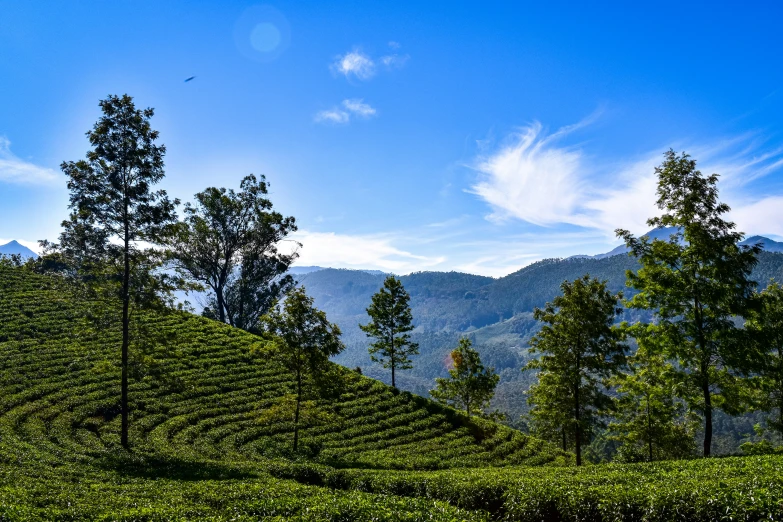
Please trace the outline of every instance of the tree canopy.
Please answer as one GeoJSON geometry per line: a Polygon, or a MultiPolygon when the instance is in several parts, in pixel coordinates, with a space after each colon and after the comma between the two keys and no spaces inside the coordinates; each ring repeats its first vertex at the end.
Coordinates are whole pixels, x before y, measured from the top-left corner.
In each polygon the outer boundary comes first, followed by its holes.
{"type": "Polygon", "coordinates": [[[383,367],[391,369],[391,376],[392,386],[396,388],[395,372],[399,369],[409,369],[413,367],[410,357],[418,354],[418,344],[411,341],[409,332],[413,330],[411,309],[409,304],[410,298],[399,279],[393,276],[388,276],[385,280],[382,288],[372,296],[372,303],[366,310],[371,319],[369,323],[359,327],[370,337],[376,338],[374,342],[370,345],[369,352],[373,361],[382,363],[383,367]]]}
{"type": "Polygon", "coordinates": [[[535,310],[535,317],[544,324],[530,342],[530,352],[541,355],[524,368],[538,370],[539,381],[530,388],[528,400],[532,407],[531,416],[540,429],[552,436],[557,429],[565,441],[574,440],[577,466],[582,463],[582,446],[588,441],[594,427],[602,424],[602,414],[612,405],[604,383],[623,364],[626,347],[622,342],[622,333],[613,326],[614,319],[622,311],[618,306],[619,296],[608,291],[605,283],[586,276],[571,282],[566,281],[561,285],[562,293],[544,308],[535,310]]]}
{"type": "Polygon", "coordinates": [[[740,247],[743,233],[735,231],[735,224],[723,218],[730,208],[718,199],[718,174],[704,176],[696,167],[696,162],[686,154],[679,155],[671,150],[665,154],[663,163],[655,169],[658,177],[657,205],[664,213],[647,221],[652,227],[670,227],[674,230],[669,241],[635,238],[629,231],[617,230],[642,266],[638,273],[627,272],[628,285],[639,292],[627,303],[634,308],[653,310],[657,320],[650,328],[659,339],[657,343],[666,357],[675,360],[680,371],[680,378],[698,393],[687,393],[691,408],[701,413],[704,419],[703,455],[710,456],[713,430],[713,410],[717,408],[731,414],[741,411],[741,383],[738,379],[746,371],[754,358],[747,343],[742,342],[741,332],[733,319],[746,316],[755,284],[749,276],[757,261],[758,247],[740,247]]]}
{"type": "Polygon", "coordinates": [[[494,368],[485,368],[481,361],[479,353],[473,349],[471,341],[466,338],[461,338],[457,348],[450,353],[450,359],[453,366],[449,371],[449,378],[436,378],[436,388],[430,391],[431,396],[440,402],[453,405],[465,410],[468,416],[476,413],[480,413],[489,405],[500,377],[494,372],[494,368]]]}
{"type": "Polygon", "coordinates": [[[294,285],[291,275],[284,275],[297,256],[295,248],[288,253],[278,250],[279,243],[297,229],[294,217],[285,217],[274,209],[268,195],[268,185],[263,176],[259,179],[250,174],[241,181],[240,190],[210,187],[195,195],[195,204],[185,204],[185,219],[170,244],[171,255],[180,271],[193,280],[206,286],[211,292],[210,299],[204,314],[242,329],[253,331],[258,327],[258,318],[266,312],[270,306],[294,285]]]}

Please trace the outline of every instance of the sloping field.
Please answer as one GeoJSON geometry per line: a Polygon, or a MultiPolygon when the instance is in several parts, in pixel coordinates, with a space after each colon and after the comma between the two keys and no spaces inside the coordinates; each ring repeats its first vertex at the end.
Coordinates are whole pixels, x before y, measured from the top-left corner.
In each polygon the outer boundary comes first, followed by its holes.
{"type": "MultiPolygon", "coordinates": [[[[85,298],[61,280],[0,267],[0,452],[4,487],[0,502],[8,516],[52,518],[139,518],[143,506],[158,517],[159,511],[197,519],[233,506],[247,506],[248,495],[267,507],[248,509],[249,517],[299,513],[312,515],[312,509],[332,509],[337,513],[370,507],[382,513],[388,503],[391,514],[408,510],[413,518],[438,513],[409,498],[403,500],[359,492],[339,492],[277,479],[288,474],[292,423],[263,414],[293,390],[293,381],[281,368],[253,353],[259,338],[209,320],[180,312],[139,314],[135,330],[140,341],[132,357],[130,454],[119,448],[119,338],[114,309],[85,298]]],[[[334,468],[421,469],[522,464],[565,463],[569,456],[544,443],[493,423],[469,420],[453,411],[407,393],[394,394],[388,386],[336,366],[331,397],[317,401],[320,421],[311,423],[301,433],[309,461],[334,468]]],[[[445,502],[442,507],[448,520],[457,510],[445,502]]]]}
{"type": "Polygon", "coordinates": [[[322,415],[303,430],[304,455],[290,456],[291,422],[267,414],[292,391],[292,382],[283,370],[252,352],[259,338],[221,324],[180,312],[140,314],[133,360],[131,453],[119,448],[119,407],[118,333],[112,309],[85,298],[60,280],[0,267],[0,520],[230,520],[439,521],[482,520],[559,521],[783,520],[783,455],[578,468],[565,466],[571,458],[547,444],[490,422],[469,420],[451,410],[404,392],[395,396],[387,386],[335,365],[334,390],[316,404],[322,415]]]}

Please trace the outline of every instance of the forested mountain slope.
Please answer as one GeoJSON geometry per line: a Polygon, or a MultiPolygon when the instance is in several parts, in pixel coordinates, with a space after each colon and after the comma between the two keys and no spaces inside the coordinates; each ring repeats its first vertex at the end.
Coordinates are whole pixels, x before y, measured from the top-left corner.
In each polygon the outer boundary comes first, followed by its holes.
{"type": "MultiPolygon", "coordinates": [[[[412,337],[420,344],[420,355],[414,360],[414,370],[399,373],[398,378],[402,388],[425,394],[434,386],[434,378],[446,376],[446,361],[449,351],[455,347],[460,336],[466,335],[473,340],[485,363],[496,368],[501,377],[494,405],[509,413],[513,422],[527,410],[523,393],[532,375],[520,373],[520,369],[527,361],[527,343],[538,327],[531,314],[535,307],[541,307],[560,293],[560,283],[588,274],[608,282],[609,289],[630,296],[633,291],[625,286],[626,270],[637,270],[639,264],[627,254],[601,258],[579,258],[543,260],[498,279],[459,273],[423,272],[400,277],[411,298],[411,306],[416,327],[412,337]]],[[[372,295],[381,287],[385,276],[350,270],[325,269],[297,277],[315,299],[316,305],[326,311],[331,320],[337,322],[343,331],[347,350],[335,359],[348,367],[359,366],[368,374],[380,379],[388,380],[387,371],[372,364],[367,353],[368,340],[357,326],[368,321],[366,310],[372,295]]],[[[762,289],[772,278],[783,282],[783,253],[761,252],[753,276],[762,289]]],[[[636,311],[627,311],[622,319],[632,321],[648,318],[636,311]]]]}

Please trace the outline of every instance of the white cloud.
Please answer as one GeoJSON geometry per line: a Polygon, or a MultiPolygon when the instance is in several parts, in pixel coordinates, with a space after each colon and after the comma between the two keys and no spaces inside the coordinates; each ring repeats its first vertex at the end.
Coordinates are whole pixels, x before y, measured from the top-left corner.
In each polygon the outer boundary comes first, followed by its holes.
{"type": "Polygon", "coordinates": [[[762,198],[756,201],[742,203],[733,207],[730,213],[731,219],[735,221],[738,230],[747,232],[750,235],[770,235],[783,236],[783,195],[776,195],[762,198]]]}
{"type": "Polygon", "coordinates": [[[47,184],[58,182],[62,179],[61,175],[55,170],[37,165],[21,159],[16,156],[11,152],[10,147],[11,143],[7,138],[0,136],[0,181],[14,183],[47,184]]]}
{"type": "MultiPolygon", "coordinates": [[[[491,206],[494,212],[487,217],[491,220],[518,219],[541,226],[568,224],[599,230],[612,238],[615,228],[626,228],[638,234],[648,230],[647,219],[661,213],[656,204],[657,178],[653,169],[663,160],[661,152],[668,147],[635,159],[608,165],[597,165],[581,149],[560,145],[559,140],[590,123],[590,118],[574,126],[567,127],[547,136],[539,123],[534,123],[512,136],[510,143],[476,160],[475,168],[479,173],[479,179],[470,189],[491,206]]],[[[676,146],[678,150],[690,150],[699,162],[698,168],[704,173],[720,172],[721,199],[733,207],[730,217],[736,221],[739,229],[752,234],[783,234],[783,196],[765,194],[758,196],[751,195],[752,182],[783,168],[783,148],[763,149],[763,142],[750,136],[741,136],[708,146],[676,146]]]]}
{"type": "Polygon", "coordinates": [[[407,54],[399,54],[395,51],[401,47],[399,43],[393,41],[388,43],[389,48],[395,50],[387,54],[374,58],[357,48],[343,55],[338,55],[334,60],[330,66],[331,70],[335,73],[340,74],[348,78],[354,77],[360,80],[366,81],[375,76],[378,71],[379,63],[387,69],[402,68],[411,57],[407,54]]]}
{"type": "Polygon", "coordinates": [[[375,115],[377,110],[368,104],[364,103],[363,99],[347,99],[342,102],[343,107],[349,111],[359,116],[364,117],[369,117],[375,115]]]}
{"type": "Polygon", "coordinates": [[[350,114],[347,112],[334,107],[333,109],[320,111],[314,116],[314,121],[321,123],[327,123],[344,124],[349,122],[350,118],[350,114]]]}
{"type": "Polygon", "coordinates": [[[353,76],[361,80],[368,80],[374,76],[376,69],[375,63],[370,57],[356,49],[336,58],[332,65],[332,69],[347,77],[353,76]]]}
{"type": "Polygon", "coordinates": [[[472,191],[490,204],[494,210],[491,219],[514,217],[532,223],[545,226],[565,222],[573,222],[572,215],[583,195],[582,176],[582,155],[579,151],[553,146],[552,142],[556,135],[548,137],[542,135],[541,123],[534,123],[518,133],[509,144],[488,157],[481,159],[476,168],[481,174],[481,180],[472,187],[472,191]]]}
{"type": "Polygon", "coordinates": [[[386,67],[391,68],[401,68],[406,64],[410,57],[408,54],[404,55],[393,54],[389,55],[381,56],[380,60],[386,67]]]}
{"type": "Polygon", "coordinates": [[[357,116],[363,118],[368,118],[377,114],[377,110],[368,104],[361,99],[347,99],[342,102],[340,107],[334,107],[331,109],[318,112],[314,117],[314,121],[321,123],[345,124],[350,121],[352,116],[357,116]]]}
{"type": "Polygon", "coordinates": [[[304,266],[321,266],[338,268],[375,269],[402,274],[428,267],[434,267],[444,262],[446,257],[432,257],[417,255],[394,246],[392,237],[377,235],[357,235],[317,232],[301,230],[290,237],[302,244],[296,264],[304,266]]]}

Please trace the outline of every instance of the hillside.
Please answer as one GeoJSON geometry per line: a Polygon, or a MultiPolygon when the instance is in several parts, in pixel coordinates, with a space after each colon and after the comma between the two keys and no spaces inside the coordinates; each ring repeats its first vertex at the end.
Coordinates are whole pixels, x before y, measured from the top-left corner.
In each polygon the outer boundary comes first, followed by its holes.
{"type": "MultiPolygon", "coordinates": [[[[400,387],[425,395],[434,385],[434,378],[446,376],[446,357],[462,335],[466,335],[473,340],[484,361],[497,369],[501,377],[494,405],[510,414],[511,421],[515,423],[526,410],[523,393],[532,377],[518,371],[527,361],[527,343],[538,327],[532,316],[533,308],[542,306],[560,293],[559,286],[564,280],[572,280],[587,274],[607,281],[610,290],[631,295],[631,290],[625,287],[626,271],[639,269],[637,262],[626,254],[608,257],[542,260],[499,279],[452,272],[448,273],[428,272],[411,274],[400,278],[411,296],[411,305],[416,329],[413,334],[414,340],[420,344],[420,355],[416,358],[413,370],[398,373],[400,387]]],[[[367,322],[366,307],[370,304],[371,295],[383,285],[384,276],[349,270],[324,269],[297,277],[315,301],[343,331],[347,349],[335,361],[350,367],[360,366],[366,374],[388,382],[388,372],[372,364],[367,353],[368,340],[357,324],[367,322]]],[[[752,276],[763,288],[771,278],[783,282],[783,253],[762,252],[752,276]]],[[[732,426],[731,433],[718,434],[718,447],[724,452],[736,451],[737,434],[732,426]]],[[[636,311],[627,311],[623,319],[631,321],[650,317],[636,311]]],[[[743,422],[742,429],[752,433],[752,422],[743,422]]]]}
{"type": "MultiPolygon", "coordinates": [[[[7,488],[0,493],[0,519],[17,505],[42,509],[46,519],[68,517],[64,497],[89,495],[92,487],[119,495],[104,507],[111,510],[139,495],[150,505],[157,505],[142,477],[152,474],[167,480],[253,480],[239,489],[236,483],[221,483],[216,491],[184,489],[176,495],[192,495],[209,505],[223,495],[228,499],[264,490],[275,491],[287,482],[272,478],[289,474],[290,421],[264,416],[293,389],[293,380],[280,368],[252,353],[260,338],[215,322],[182,312],[144,313],[135,328],[144,341],[134,349],[130,394],[132,455],[119,449],[119,403],[118,334],[116,323],[107,320],[118,310],[88,298],[58,279],[35,275],[23,270],[0,267],[0,473],[7,488]],[[48,484],[53,490],[35,503],[29,495],[48,484]],[[76,492],[64,487],[70,477],[80,477],[76,492]]],[[[395,394],[383,384],[336,365],[332,393],[318,400],[315,407],[324,415],[301,431],[308,461],[331,469],[352,467],[404,469],[523,464],[564,463],[569,457],[555,448],[510,429],[486,421],[469,420],[457,412],[408,393],[395,394]]],[[[283,504],[269,500],[267,507],[277,513],[332,504],[393,505],[393,500],[357,493],[332,498],[319,489],[292,484],[272,495],[283,504]]],[[[446,504],[442,507],[453,518],[457,512],[446,504]]]]}
{"type": "Polygon", "coordinates": [[[637,520],[773,520],[783,515],[783,455],[631,465],[592,466],[582,469],[530,465],[567,463],[570,457],[544,443],[485,421],[470,421],[452,411],[406,393],[395,395],[384,385],[335,366],[339,390],[318,404],[331,418],[304,431],[310,454],[286,459],[291,425],[266,422],[262,413],[289,391],[292,384],[285,372],[251,353],[258,337],[185,313],[143,314],[137,325],[146,342],[133,359],[131,453],[119,448],[117,345],[116,322],[107,320],[116,310],[90,299],[61,281],[0,267],[0,519],[13,521],[66,520],[350,521],[637,520]],[[523,466],[474,467],[514,462],[523,466]],[[441,470],[402,470],[398,468],[445,468],[441,470]]]}

